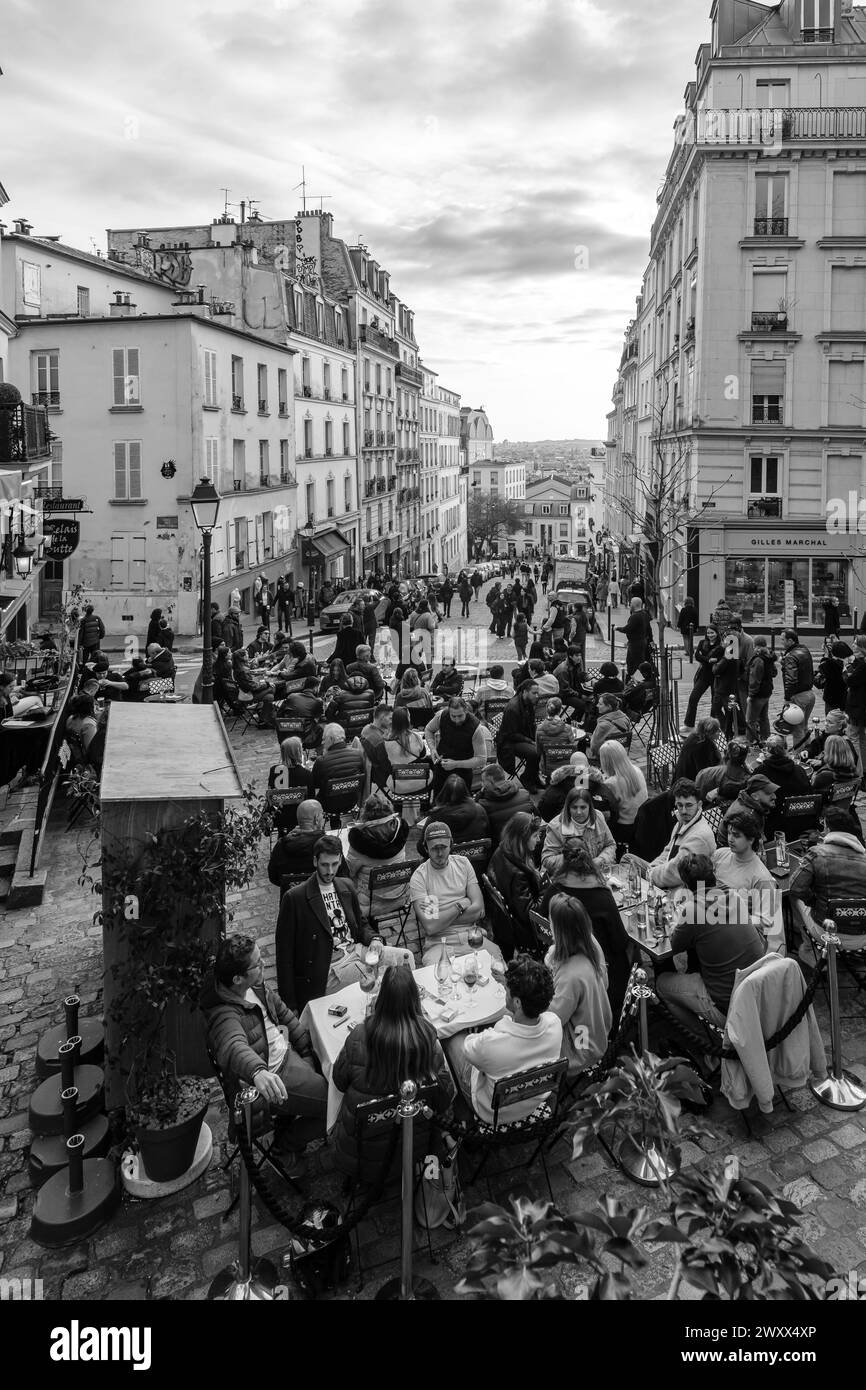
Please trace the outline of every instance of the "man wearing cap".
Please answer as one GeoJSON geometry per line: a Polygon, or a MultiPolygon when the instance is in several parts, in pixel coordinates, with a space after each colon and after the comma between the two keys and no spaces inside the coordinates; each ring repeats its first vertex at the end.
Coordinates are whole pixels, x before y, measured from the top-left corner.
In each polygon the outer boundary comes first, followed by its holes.
{"type": "MultiPolygon", "coordinates": [[[[421,937],[424,966],[433,964],[440,958],[443,941],[447,944],[448,953],[453,956],[464,956],[474,949],[468,944],[468,933],[471,926],[484,916],[484,904],[476,873],[470,861],[462,855],[451,853],[452,837],[450,828],[442,822],[430,821],[424,833],[424,842],[429,858],[416,869],[410,881],[410,895],[421,937]]],[[[501,953],[496,945],[485,936],[483,945],[494,958],[501,959],[501,953]]]]}
{"type": "Polygon", "coordinates": [[[777,785],[762,773],[754,773],[748,779],[735,800],[730,806],[724,816],[717,835],[717,843],[719,847],[726,847],[728,842],[728,820],[739,812],[747,811],[755,816],[761,829],[762,836],[766,836],[766,818],[776,805],[777,785]]]}
{"type": "Polygon", "coordinates": [[[815,702],[814,681],[814,668],[811,653],[801,643],[796,631],[789,629],[784,632],[784,653],[782,659],[782,671],[785,700],[800,708],[804,716],[802,725],[794,732],[793,749],[797,749],[809,736],[809,722],[815,702]]]}

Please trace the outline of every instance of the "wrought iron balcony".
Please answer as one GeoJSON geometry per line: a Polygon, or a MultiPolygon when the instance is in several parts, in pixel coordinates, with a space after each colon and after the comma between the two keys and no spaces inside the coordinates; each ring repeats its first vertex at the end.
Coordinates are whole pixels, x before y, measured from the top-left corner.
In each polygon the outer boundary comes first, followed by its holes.
{"type": "Polygon", "coordinates": [[[789,228],[789,219],[776,217],[756,217],[754,223],[754,233],[755,237],[787,236],[789,228]]]}
{"type": "Polygon", "coordinates": [[[60,391],[37,391],[32,393],[32,405],[39,406],[59,408],[61,403],[60,391]]]}
{"type": "Polygon", "coordinates": [[[407,363],[398,360],[396,371],[397,378],[411,385],[421,388],[423,385],[423,373],[417,368],[407,363]]]}
{"type": "Polygon", "coordinates": [[[372,429],[364,429],[364,447],[371,447],[374,443],[374,433],[372,429]]]}
{"type": "Polygon", "coordinates": [[[232,393],[232,409],[235,411],[239,411],[243,410],[243,398],[242,394],[232,393]]]}
{"type": "Polygon", "coordinates": [[[377,493],[384,493],[387,489],[387,482],[384,476],[376,479],[376,489],[377,493]]]}
{"type": "Polygon", "coordinates": [[[47,406],[31,406],[20,401],[5,407],[0,402],[0,465],[10,464],[25,465],[51,458],[51,434],[49,426],[47,406]]]}
{"type": "Polygon", "coordinates": [[[775,496],[770,497],[750,498],[747,505],[747,515],[749,519],[755,519],[768,518],[781,519],[783,514],[782,498],[775,496]]]}
{"type": "Polygon", "coordinates": [[[393,474],[388,476],[388,490],[394,490],[397,485],[397,474],[393,474]]]}
{"type": "Polygon", "coordinates": [[[381,330],[370,325],[361,324],[359,330],[360,340],[395,358],[399,358],[399,348],[395,340],[386,336],[381,330]]]}
{"type": "Polygon", "coordinates": [[[375,494],[376,490],[376,479],[368,479],[365,484],[365,497],[369,497],[375,494]]]}
{"type": "Polygon", "coordinates": [[[753,311],[751,317],[751,332],[779,332],[787,330],[788,324],[788,317],[786,312],[773,312],[753,311]]]}
{"type": "Polygon", "coordinates": [[[765,402],[753,401],[752,414],[752,424],[782,424],[782,416],[781,402],[777,400],[769,400],[765,402]]]}

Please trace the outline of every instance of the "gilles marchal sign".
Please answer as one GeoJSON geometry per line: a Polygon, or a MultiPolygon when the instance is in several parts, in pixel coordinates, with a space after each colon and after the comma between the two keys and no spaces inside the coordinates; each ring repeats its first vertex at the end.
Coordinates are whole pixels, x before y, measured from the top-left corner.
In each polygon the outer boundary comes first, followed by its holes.
{"type": "Polygon", "coordinates": [[[45,547],[45,555],[47,559],[61,561],[67,559],[76,550],[80,537],[80,524],[78,520],[64,518],[58,519],[46,517],[44,521],[45,547]]]}

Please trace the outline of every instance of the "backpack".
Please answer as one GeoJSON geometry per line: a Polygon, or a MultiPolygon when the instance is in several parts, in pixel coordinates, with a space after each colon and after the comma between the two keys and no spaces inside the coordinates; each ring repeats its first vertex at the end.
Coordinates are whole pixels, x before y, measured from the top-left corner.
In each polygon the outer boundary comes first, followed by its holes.
{"type": "Polygon", "coordinates": [[[349,1236],[341,1232],[343,1217],[336,1208],[326,1201],[308,1203],[302,1210],[295,1224],[290,1227],[291,1239],[286,1259],[293,1279],[306,1298],[314,1300],[348,1280],[352,1264],[349,1236]],[[327,1244],[316,1243],[327,1232],[333,1233],[332,1238],[327,1244]]]}
{"type": "Polygon", "coordinates": [[[446,1225],[453,1229],[464,1224],[467,1213],[459,1177],[457,1158],[458,1144],[445,1135],[446,1156],[442,1158],[429,1154],[425,1158],[422,1178],[415,1192],[414,1204],[415,1218],[419,1225],[431,1229],[446,1225]]]}

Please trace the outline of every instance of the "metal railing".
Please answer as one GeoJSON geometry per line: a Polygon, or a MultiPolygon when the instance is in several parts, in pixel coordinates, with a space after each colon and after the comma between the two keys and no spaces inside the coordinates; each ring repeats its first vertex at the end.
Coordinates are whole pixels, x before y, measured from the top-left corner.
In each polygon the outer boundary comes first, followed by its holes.
{"type": "Polygon", "coordinates": [[[56,711],[44,759],[39,771],[39,785],[29,871],[30,878],[35,874],[41,838],[62,768],[59,754],[64,741],[68,706],[77,682],[78,666],[77,662],[80,634],[78,628],[72,645],[70,669],[65,677],[66,684],[58,687],[58,697],[56,701],[56,711]]]}
{"type": "Polygon", "coordinates": [[[0,463],[27,463],[51,458],[51,435],[46,405],[28,405],[21,401],[10,407],[0,407],[0,463]]]}
{"type": "Polygon", "coordinates": [[[762,237],[767,236],[787,236],[789,228],[789,219],[776,217],[756,217],[754,223],[754,235],[762,237]]]}
{"type": "Polygon", "coordinates": [[[751,315],[751,332],[766,332],[785,331],[788,326],[788,315],[783,312],[769,312],[753,311],[751,315]]]}

